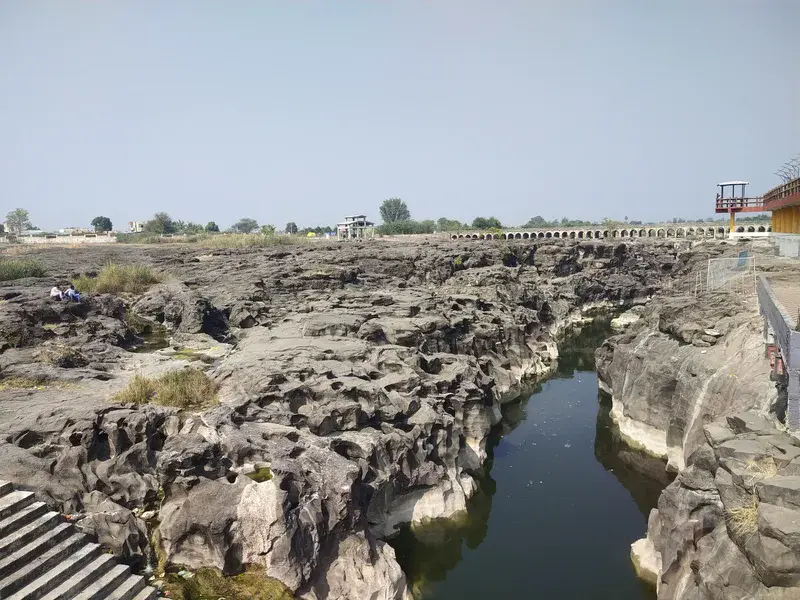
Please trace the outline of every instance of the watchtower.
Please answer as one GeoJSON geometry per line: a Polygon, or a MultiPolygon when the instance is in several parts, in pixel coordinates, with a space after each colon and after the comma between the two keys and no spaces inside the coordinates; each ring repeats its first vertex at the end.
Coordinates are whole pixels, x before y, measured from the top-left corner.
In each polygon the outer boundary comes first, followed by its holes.
{"type": "Polygon", "coordinates": [[[748,197],[746,194],[746,187],[750,183],[745,181],[729,181],[716,184],[720,190],[717,194],[715,212],[718,213],[729,213],[730,217],[730,233],[735,232],[735,215],[739,212],[764,212],[764,203],[762,197],[748,197]]]}

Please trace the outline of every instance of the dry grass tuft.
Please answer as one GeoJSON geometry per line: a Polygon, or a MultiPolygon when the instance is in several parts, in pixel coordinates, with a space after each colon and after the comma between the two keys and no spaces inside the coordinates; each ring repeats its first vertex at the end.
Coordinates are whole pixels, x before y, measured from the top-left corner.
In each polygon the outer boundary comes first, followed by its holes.
{"type": "Polygon", "coordinates": [[[66,344],[56,343],[47,343],[40,348],[36,353],[36,359],[41,362],[62,368],[77,368],[86,366],[89,362],[88,358],[78,350],[66,344]]]}
{"type": "Polygon", "coordinates": [[[754,492],[751,504],[727,510],[727,522],[730,530],[736,537],[749,536],[757,532],[758,502],[757,497],[754,492]]]}
{"type": "Polygon", "coordinates": [[[46,271],[38,261],[30,259],[12,259],[2,258],[0,261],[0,281],[7,281],[30,277],[43,277],[46,271]]]}
{"type": "Polygon", "coordinates": [[[75,287],[79,292],[90,291],[101,293],[115,293],[126,292],[135,294],[144,292],[152,285],[163,281],[163,276],[156,273],[146,266],[109,264],[101,270],[96,277],[80,276],[73,281],[75,287]]]}
{"type": "Polygon", "coordinates": [[[202,245],[211,248],[244,248],[263,247],[286,246],[308,243],[305,237],[283,235],[242,234],[218,234],[198,241],[202,245]]]}
{"type": "Polygon", "coordinates": [[[755,478],[760,479],[768,479],[776,476],[778,472],[778,468],[777,464],[772,456],[767,456],[759,460],[749,460],[745,466],[745,470],[755,478]]]}
{"type": "Polygon", "coordinates": [[[199,569],[190,579],[185,579],[173,574],[168,575],[166,579],[165,591],[169,592],[169,597],[178,600],[216,600],[222,598],[226,600],[293,600],[293,596],[287,588],[277,580],[267,576],[263,568],[249,567],[244,573],[229,577],[223,576],[218,570],[210,568],[199,569]]]}
{"type": "Polygon", "coordinates": [[[11,389],[40,389],[44,387],[46,382],[43,380],[19,377],[15,377],[7,377],[0,380],[0,391],[11,389]]]}
{"type": "Polygon", "coordinates": [[[114,396],[114,400],[126,404],[155,404],[193,410],[206,408],[216,403],[218,387],[202,370],[192,368],[184,370],[168,372],[157,378],[150,379],[136,374],[126,388],[114,396]]]}

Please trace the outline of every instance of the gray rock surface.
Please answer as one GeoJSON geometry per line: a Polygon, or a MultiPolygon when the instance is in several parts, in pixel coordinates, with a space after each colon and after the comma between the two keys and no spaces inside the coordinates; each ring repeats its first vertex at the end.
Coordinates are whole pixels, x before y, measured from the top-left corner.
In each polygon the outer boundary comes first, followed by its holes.
{"type": "Polygon", "coordinates": [[[646,307],[641,319],[623,333],[608,339],[596,353],[598,375],[605,390],[612,394],[612,416],[629,443],[668,460],[674,470],[682,470],[688,457],[704,441],[703,426],[722,416],[753,408],[767,413],[776,405],[777,391],[770,377],[770,366],[764,355],[762,324],[754,301],[734,294],[718,293],[698,296],[661,297],[646,307]],[[704,331],[712,329],[715,335],[709,336],[704,331]]]}
{"type": "Polygon", "coordinates": [[[654,561],[659,600],[713,599],[718,600],[800,598],[800,503],[796,505],[800,442],[794,437],[775,429],[775,425],[757,414],[740,413],[706,426],[706,441],[688,458],[688,466],[662,494],[657,509],[651,514],[647,540],[637,542],[634,552],[644,558],[656,556],[654,561]],[[720,430],[727,430],[729,435],[721,436],[720,430]]]}
{"type": "MultiPolygon", "coordinates": [[[[405,598],[406,582],[392,551],[382,540],[401,522],[451,515],[463,510],[476,485],[472,475],[484,462],[486,436],[523,378],[543,376],[554,367],[556,338],[589,307],[629,307],[646,302],[662,282],[652,274],[668,272],[683,260],[674,244],[564,243],[547,241],[519,244],[395,243],[324,243],[265,249],[223,249],[199,256],[192,247],[100,248],[40,252],[49,278],[0,284],[1,377],[36,377],[43,389],[0,387],[0,476],[33,490],[52,506],[79,516],[82,525],[131,562],[153,560],[149,540],[156,539],[169,562],[190,567],[216,566],[231,574],[252,562],[305,598],[405,598]],[[219,406],[198,414],[153,406],[120,407],[109,400],[137,373],[152,375],[187,365],[174,349],[188,343],[212,359],[194,362],[220,384],[219,406]],[[53,283],[112,261],[150,265],[171,277],[139,298],[94,297],[72,309],[42,297],[53,283]],[[141,322],[163,325],[173,346],[144,355],[126,351],[141,342],[141,322]],[[88,361],[42,361],[40,355],[51,344],[69,345],[88,361]],[[247,475],[264,472],[269,467],[272,479],[255,481],[247,475]]],[[[700,325],[723,332],[717,347],[732,330],[717,322],[700,325]]],[[[765,516],[776,533],[783,524],[771,514],[765,516]]]]}

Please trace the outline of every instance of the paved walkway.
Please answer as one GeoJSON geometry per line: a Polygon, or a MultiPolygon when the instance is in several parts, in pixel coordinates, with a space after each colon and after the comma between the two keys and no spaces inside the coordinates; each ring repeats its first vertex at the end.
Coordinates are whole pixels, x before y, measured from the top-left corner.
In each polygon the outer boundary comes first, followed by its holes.
{"type": "Polygon", "coordinates": [[[800,274],[796,273],[788,274],[769,274],[767,278],[778,301],[790,319],[790,323],[793,329],[797,329],[800,316],[800,274]]]}

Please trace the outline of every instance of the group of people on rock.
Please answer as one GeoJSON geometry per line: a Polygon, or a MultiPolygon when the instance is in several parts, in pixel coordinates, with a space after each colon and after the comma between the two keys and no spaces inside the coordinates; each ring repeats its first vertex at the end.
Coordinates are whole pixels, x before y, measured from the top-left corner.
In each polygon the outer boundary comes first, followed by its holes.
{"type": "Polygon", "coordinates": [[[81,295],[71,283],[63,292],[59,287],[55,286],[50,290],[50,298],[57,301],[65,300],[68,301],[81,302],[81,295]]]}

